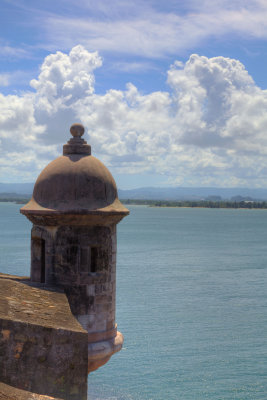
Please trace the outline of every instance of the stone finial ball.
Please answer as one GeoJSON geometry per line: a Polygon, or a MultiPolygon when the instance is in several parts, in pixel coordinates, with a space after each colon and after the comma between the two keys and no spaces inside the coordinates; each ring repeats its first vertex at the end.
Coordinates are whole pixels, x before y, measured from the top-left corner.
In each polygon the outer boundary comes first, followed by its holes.
{"type": "Polygon", "coordinates": [[[70,132],[73,137],[80,137],[84,134],[84,130],[85,130],[83,125],[78,123],[73,124],[70,128],[70,132]]]}

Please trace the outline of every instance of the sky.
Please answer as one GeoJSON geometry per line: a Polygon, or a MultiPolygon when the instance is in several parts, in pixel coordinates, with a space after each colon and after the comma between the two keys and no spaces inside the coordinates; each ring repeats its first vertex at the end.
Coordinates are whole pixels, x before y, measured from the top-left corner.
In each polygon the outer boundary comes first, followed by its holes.
{"type": "Polygon", "coordinates": [[[62,146],[70,137],[69,128],[74,121],[84,124],[86,132],[84,138],[92,147],[92,154],[102,160],[110,170],[121,189],[149,186],[236,187],[267,187],[267,0],[261,0],[114,0],[78,0],[0,0],[0,182],[34,182],[47,163],[62,154],[62,146]]]}

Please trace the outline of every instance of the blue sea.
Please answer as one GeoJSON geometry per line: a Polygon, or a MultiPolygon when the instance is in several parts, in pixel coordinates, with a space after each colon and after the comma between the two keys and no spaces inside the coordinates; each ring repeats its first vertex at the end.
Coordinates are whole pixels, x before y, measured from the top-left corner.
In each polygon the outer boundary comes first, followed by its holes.
{"type": "MultiPolygon", "coordinates": [[[[125,337],[124,348],[103,367],[88,376],[89,400],[267,400],[267,210],[240,210],[173,208],[156,208],[141,206],[129,206],[131,214],[118,225],[117,300],[117,318],[118,327],[125,337]]],[[[19,212],[20,206],[12,203],[0,203],[0,270],[5,273],[24,275],[29,274],[30,256],[30,223],[19,212]]]]}

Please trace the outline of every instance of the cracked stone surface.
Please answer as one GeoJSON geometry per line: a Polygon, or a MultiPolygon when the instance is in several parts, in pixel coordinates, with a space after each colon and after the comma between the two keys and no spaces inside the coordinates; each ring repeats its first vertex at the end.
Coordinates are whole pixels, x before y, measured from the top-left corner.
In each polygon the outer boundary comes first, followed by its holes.
{"type": "Polygon", "coordinates": [[[58,290],[40,285],[31,283],[29,278],[21,278],[14,276],[0,274],[1,283],[0,294],[0,318],[23,322],[27,321],[28,324],[36,324],[50,328],[65,329],[77,332],[86,332],[71,313],[68,300],[63,291],[58,290]]]}
{"type": "Polygon", "coordinates": [[[0,382],[0,400],[63,400],[58,398],[57,398],[44,395],[41,395],[18,389],[15,388],[0,382]]]}
{"type": "MultiPolygon", "coordinates": [[[[52,291],[47,288],[34,286],[26,279],[1,274],[0,279],[0,381],[15,388],[34,393],[46,395],[66,400],[87,400],[88,337],[87,333],[72,314],[65,294],[58,291],[52,291]]],[[[29,399],[46,399],[50,397],[29,397],[29,399]]],[[[28,397],[17,397],[23,399],[28,397]]],[[[16,399],[15,395],[11,399],[16,399]]]]}

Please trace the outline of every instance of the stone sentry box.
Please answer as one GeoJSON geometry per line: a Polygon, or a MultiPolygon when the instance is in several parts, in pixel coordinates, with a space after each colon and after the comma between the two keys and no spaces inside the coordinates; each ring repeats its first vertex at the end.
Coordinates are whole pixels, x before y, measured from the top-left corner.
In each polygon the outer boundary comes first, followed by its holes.
{"type": "MultiPolygon", "coordinates": [[[[97,159],[91,155],[91,148],[82,137],[84,130],[83,126],[79,124],[73,124],[70,130],[73,137],[63,147],[63,155],[50,163],[40,174],[35,184],[32,199],[21,209],[21,213],[25,215],[33,224],[31,235],[31,275],[30,280],[27,284],[46,291],[51,289],[61,291],[68,301],[71,313],[76,319],[83,332],[87,332],[88,373],[106,363],[113,354],[121,349],[123,342],[123,336],[117,330],[115,319],[116,267],[116,224],[130,212],[119,202],[115,181],[106,167],[97,159]]],[[[84,398],[83,393],[73,396],[66,394],[61,398],[65,399],[84,398]]],[[[43,389],[39,393],[53,395],[53,389],[45,393],[43,389]]],[[[37,384],[25,386],[24,390],[29,390],[37,384]]],[[[5,383],[10,384],[10,380],[4,380],[5,383]]]]}
{"type": "Polygon", "coordinates": [[[31,280],[45,285],[63,287],[73,314],[88,333],[88,373],[105,363],[113,353],[117,352],[122,347],[123,337],[117,330],[115,322],[116,262],[116,225],[129,211],[118,201],[116,184],[108,169],[97,159],[91,155],[91,147],[81,137],[84,132],[84,127],[79,124],[73,124],[70,130],[73,137],[63,148],[63,155],[50,163],[42,172],[36,182],[31,201],[21,209],[21,213],[27,216],[33,223],[31,238],[31,280]]]}

